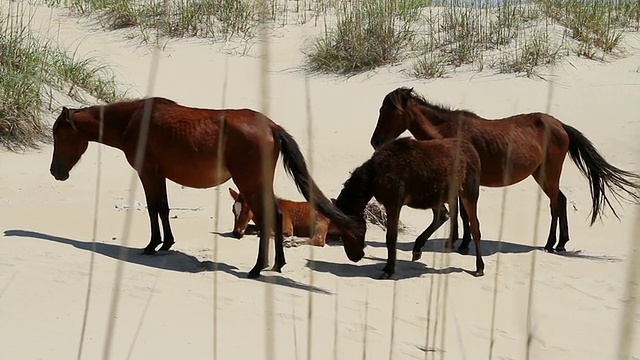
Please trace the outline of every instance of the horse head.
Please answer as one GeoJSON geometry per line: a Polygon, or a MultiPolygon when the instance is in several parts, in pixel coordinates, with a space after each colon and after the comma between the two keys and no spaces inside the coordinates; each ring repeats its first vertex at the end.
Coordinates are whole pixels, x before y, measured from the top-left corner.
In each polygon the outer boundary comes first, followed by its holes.
{"type": "Polygon", "coordinates": [[[372,146],[376,150],[387,142],[396,138],[409,128],[410,114],[407,110],[407,105],[408,101],[412,96],[413,88],[408,88],[402,87],[393,91],[386,95],[379,111],[379,115],[376,127],[371,138],[370,142],[372,146]]]}
{"type": "Polygon", "coordinates": [[[69,178],[69,172],[79,160],[86,150],[88,146],[88,139],[81,134],[76,126],[74,116],[77,110],[70,109],[63,107],[62,111],[56,120],[53,126],[54,150],[50,168],[50,172],[57,180],[63,181],[69,178]]]}
{"type": "Polygon", "coordinates": [[[229,192],[234,200],[232,210],[234,218],[233,236],[239,239],[242,238],[248,226],[249,222],[253,217],[253,213],[246,202],[244,200],[241,194],[237,192],[231,188],[229,188],[229,192]]]}
{"type": "Polygon", "coordinates": [[[332,199],[333,204],[347,215],[351,216],[356,222],[359,227],[357,231],[347,232],[341,229],[342,234],[341,235],[345,252],[348,258],[353,262],[357,262],[364,257],[365,238],[366,230],[366,222],[363,215],[363,212],[356,209],[357,205],[350,199],[348,199],[349,195],[347,196],[344,188],[337,199],[332,199]],[[353,234],[358,234],[357,236],[353,234]]]}

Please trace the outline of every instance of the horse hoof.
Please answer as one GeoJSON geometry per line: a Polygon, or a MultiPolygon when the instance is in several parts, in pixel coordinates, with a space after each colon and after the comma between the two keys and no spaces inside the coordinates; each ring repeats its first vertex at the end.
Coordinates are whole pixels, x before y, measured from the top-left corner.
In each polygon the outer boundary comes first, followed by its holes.
{"type": "Polygon", "coordinates": [[[156,251],[155,252],[155,248],[145,248],[142,253],[142,255],[155,255],[156,251]]]}
{"type": "Polygon", "coordinates": [[[251,270],[248,274],[247,277],[250,279],[254,279],[259,277],[260,275],[260,271],[251,270]]]}
{"type": "Polygon", "coordinates": [[[419,251],[417,252],[413,252],[412,255],[412,261],[416,261],[421,259],[422,253],[423,252],[419,251]]]}
{"type": "Polygon", "coordinates": [[[283,265],[275,265],[269,270],[271,271],[273,271],[281,273],[283,272],[281,270],[285,264],[281,264],[283,265]]]}
{"type": "Polygon", "coordinates": [[[295,248],[301,245],[300,244],[300,243],[292,239],[285,239],[283,242],[283,246],[286,248],[295,248]]]}
{"type": "Polygon", "coordinates": [[[543,249],[549,253],[553,253],[556,251],[552,248],[554,247],[546,247],[543,249]]]}
{"type": "Polygon", "coordinates": [[[379,278],[379,279],[384,280],[391,279],[393,278],[393,274],[390,273],[385,271],[379,278]]]}
{"type": "Polygon", "coordinates": [[[459,253],[463,255],[468,255],[469,253],[469,248],[458,248],[458,253],[459,253]]]}
{"type": "Polygon", "coordinates": [[[565,252],[566,250],[566,248],[564,247],[556,247],[555,250],[557,252],[565,252]]]}
{"type": "Polygon", "coordinates": [[[473,275],[476,277],[480,277],[484,275],[484,274],[483,270],[477,270],[473,275]]]}

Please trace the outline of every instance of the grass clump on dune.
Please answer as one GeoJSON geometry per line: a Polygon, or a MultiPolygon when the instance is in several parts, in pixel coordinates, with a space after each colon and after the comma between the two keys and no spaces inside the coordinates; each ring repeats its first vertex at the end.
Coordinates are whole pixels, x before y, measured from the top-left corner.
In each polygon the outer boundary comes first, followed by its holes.
{"type": "Polygon", "coordinates": [[[104,26],[110,29],[117,29],[131,27],[138,27],[145,41],[151,40],[153,31],[161,36],[178,37],[195,37],[221,39],[228,39],[233,36],[249,38],[254,36],[257,26],[255,4],[247,0],[176,0],[168,1],[146,0],[140,1],[118,0],[44,0],[50,5],[65,7],[75,13],[83,15],[97,15],[104,26]]]}
{"type": "Polygon", "coordinates": [[[305,66],[310,72],[351,75],[385,65],[396,65],[410,58],[410,72],[414,77],[425,78],[445,76],[448,71],[463,66],[479,71],[488,68],[500,72],[509,72],[534,75],[540,67],[552,64],[565,55],[575,54],[592,59],[605,59],[618,53],[626,32],[640,30],[640,1],[636,0],[295,0],[86,0],[41,0],[49,4],[67,7],[76,13],[97,16],[107,28],[138,27],[145,42],[161,36],[178,37],[197,37],[228,40],[236,36],[248,41],[255,37],[261,18],[274,26],[303,25],[313,18],[316,25],[324,26],[320,35],[311,40],[311,47],[304,50],[306,57],[305,66]],[[259,16],[262,4],[267,8],[266,17],[259,16]]]}
{"type": "Polygon", "coordinates": [[[328,31],[316,40],[313,51],[308,54],[308,64],[311,71],[350,74],[372,69],[381,65],[393,63],[402,59],[413,43],[415,35],[412,25],[420,15],[420,2],[409,0],[364,0],[342,5],[337,11],[337,23],[334,29],[328,31]]]}
{"type": "Polygon", "coordinates": [[[29,148],[37,148],[39,144],[49,140],[49,126],[42,120],[48,110],[57,105],[53,103],[54,95],[58,93],[69,97],[84,104],[86,95],[107,102],[120,99],[125,96],[118,89],[113,77],[105,77],[105,67],[94,65],[91,60],[79,60],[70,56],[62,49],[30,32],[28,27],[30,19],[23,14],[0,13],[0,146],[10,150],[23,150],[29,148]]]}
{"type": "Polygon", "coordinates": [[[610,53],[620,44],[625,30],[638,26],[640,14],[640,1],[588,0],[540,0],[546,15],[566,28],[573,39],[577,40],[579,44],[575,52],[579,55],[591,58],[604,58],[604,54],[610,53]]]}

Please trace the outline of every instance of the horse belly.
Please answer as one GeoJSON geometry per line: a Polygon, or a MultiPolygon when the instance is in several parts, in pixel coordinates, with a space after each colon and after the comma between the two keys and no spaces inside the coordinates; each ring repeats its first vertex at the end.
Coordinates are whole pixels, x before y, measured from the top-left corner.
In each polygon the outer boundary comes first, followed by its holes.
{"type": "Polygon", "coordinates": [[[533,173],[540,165],[542,161],[542,154],[538,146],[533,145],[516,149],[512,149],[507,160],[502,154],[499,155],[487,156],[487,154],[481,154],[481,177],[480,181],[482,186],[495,187],[501,187],[515,184],[523,180],[533,173]]]}
{"type": "Polygon", "coordinates": [[[505,166],[485,163],[482,164],[482,168],[480,182],[481,186],[494,187],[499,187],[513,185],[523,180],[532,174],[537,169],[540,164],[538,161],[514,161],[509,164],[509,166],[505,166]]]}
{"type": "Polygon", "coordinates": [[[432,197],[422,197],[417,199],[411,198],[406,201],[405,205],[415,209],[430,209],[441,206],[445,201],[444,199],[432,197]]]}
{"type": "Polygon", "coordinates": [[[219,166],[206,162],[201,163],[197,162],[185,162],[182,166],[164,170],[166,178],[181,185],[193,188],[208,188],[216,186],[228,181],[231,177],[229,170],[224,166],[219,166]]]}

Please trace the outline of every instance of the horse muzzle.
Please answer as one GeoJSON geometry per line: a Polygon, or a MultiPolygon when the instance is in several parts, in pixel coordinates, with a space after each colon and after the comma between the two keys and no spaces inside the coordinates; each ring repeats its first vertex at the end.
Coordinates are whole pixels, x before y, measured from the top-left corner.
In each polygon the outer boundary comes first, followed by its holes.
{"type": "Polygon", "coordinates": [[[68,179],[69,177],[69,172],[64,170],[60,169],[60,167],[51,165],[50,172],[52,176],[54,176],[55,179],[59,181],[64,181],[68,179]]]}
{"type": "Polygon", "coordinates": [[[362,250],[356,251],[345,251],[348,258],[353,262],[357,262],[361,260],[364,256],[364,250],[360,249],[362,250]]]}
{"type": "Polygon", "coordinates": [[[243,231],[236,230],[234,229],[232,233],[232,234],[235,238],[240,239],[243,237],[244,233],[243,231]]]}

